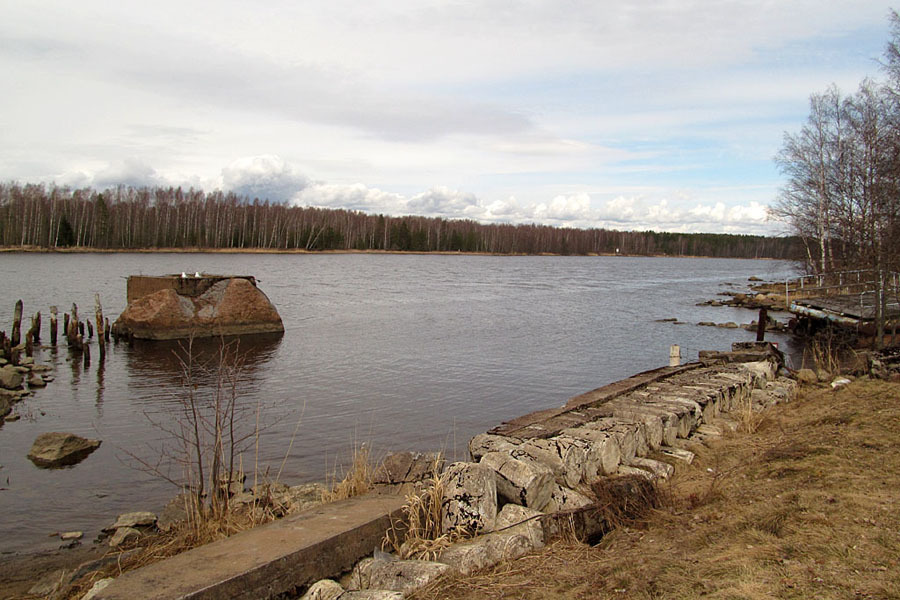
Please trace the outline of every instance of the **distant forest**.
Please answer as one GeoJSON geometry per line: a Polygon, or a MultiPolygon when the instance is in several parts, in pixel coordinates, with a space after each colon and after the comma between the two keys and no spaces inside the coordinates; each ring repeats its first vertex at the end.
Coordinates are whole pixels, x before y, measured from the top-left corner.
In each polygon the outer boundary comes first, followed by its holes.
{"type": "Polygon", "coordinates": [[[599,254],[661,255],[796,259],[803,249],[797,238],[720,234],[692,234],[567,228],[542,225],[481,224],[474,221],[412,216],[392,217],[347,210],[304,207],[247,198],[228,193],[176,188],[121,187],[102,191],[30,184],[0,183],[0,247],[30,246],[51,249],[74,247],[113,250],[171,248],[291,250],[375,250],[429,252],[478,252],[498,254],[549,254],[576,255],[599,254]]]}

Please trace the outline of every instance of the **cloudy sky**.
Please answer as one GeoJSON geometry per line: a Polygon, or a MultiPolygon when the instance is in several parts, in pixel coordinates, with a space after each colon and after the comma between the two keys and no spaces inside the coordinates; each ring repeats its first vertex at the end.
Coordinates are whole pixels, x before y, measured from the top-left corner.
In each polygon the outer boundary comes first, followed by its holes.
{"type": "Polygon", "coordinates": [[[0,0],[0,179],[74,185],[180,185],[229,190],[279,201],[393,214],[417,214],[495,222],[532,222],[581,227],[777,234],[764,209],[776,196],[781,179],[772,161],[786,131],[796,131],[807,116],[808,96],[834,83],[851,93],[865,75],[875,76],[888,31],[888,4],[863,0],[454,0],[326,0],[101,2],[0,0]]]}

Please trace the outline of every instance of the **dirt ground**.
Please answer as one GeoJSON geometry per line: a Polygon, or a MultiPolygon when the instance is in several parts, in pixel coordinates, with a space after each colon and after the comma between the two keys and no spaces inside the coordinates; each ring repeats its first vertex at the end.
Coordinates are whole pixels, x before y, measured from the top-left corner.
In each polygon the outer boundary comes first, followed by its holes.
{"type": "Polygon", "coordinates": [[[862,379],[836,391],[829,387],[804,389],[796,402],[775,407],[747,422],[746,430],[730,433],[714,443],[696,448],[697,456],[692,465],[676,465],[676,476],[659,487],[665,506],[652,512],[645,522],[615,530],[594,547],[573,540],[557,542],[539,552],[469,577],[446,577],[413,596],[419,600],[454,598],[546,599],[551,598],[668,599],[708,598],[725,599],[882,599],[900,597],[900,384],[862,379]]]}

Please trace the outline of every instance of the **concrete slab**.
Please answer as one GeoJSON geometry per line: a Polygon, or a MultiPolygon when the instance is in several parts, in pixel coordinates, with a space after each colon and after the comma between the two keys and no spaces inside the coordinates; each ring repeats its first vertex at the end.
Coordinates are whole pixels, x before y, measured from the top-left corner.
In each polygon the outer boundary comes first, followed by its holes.
{"type": "Polygon", "coordinates": [[[120,576],[96,596],[97,600],[166,599],[191,599],[202,600],[267,598],[348,570],[361,558],[371,554],[380,544],[392,521],[401,520],[404,497],[383,495],[367,495],[324,505],[192,550],[120,576]]]}

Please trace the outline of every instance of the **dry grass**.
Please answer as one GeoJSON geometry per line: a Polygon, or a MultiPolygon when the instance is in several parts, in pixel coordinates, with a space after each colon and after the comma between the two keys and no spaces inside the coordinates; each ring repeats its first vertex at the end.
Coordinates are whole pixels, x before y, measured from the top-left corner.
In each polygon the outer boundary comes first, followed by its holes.
{"type": "Polygon", "coordinates": [[[622,527],[608,535],[595,547],[562,540],[532,555],[468,577],[450,577],[418,593],[415,598],[426,600],[442,598],[581,598],[688,599],[851,598],[886,599],[900,596],[900,385],[877,381],[859,380],[841,390],[805,389],[798,401],[770,409],[754,434],[739,431],[700,449],[692,466],[682,465],[667,487],[667,504],[655,510],[638,526],[622,527]]]}
{"type": "Polygon", "coordinates": [[[339,481],[336,472],[332,474],[331,480],[327,486],[328,490],[323,493],[322,498],[323,502],[332,502],[349,498],[367,493],[372,489],[376,467],[371,460],[370,449],[365,443],[354,448],[351,464],[347,471],[339,481]]]}
{"type": "Polygon", "coordinates": [[[470,536],[464,528],[457,528],[445,532],[442,525],[441,508],[447,481],[446,473],[440,473],[439,468],[444,462],[442,456],[438,456],[432,466],[431,475],[424,483],[424,488],[407,495],[403,510],[402,527],[397,526],[388,531],[382,546],[390,549],[403,559],[414,559],[433,560],[446,548],[455,542],[470,536]]]}

